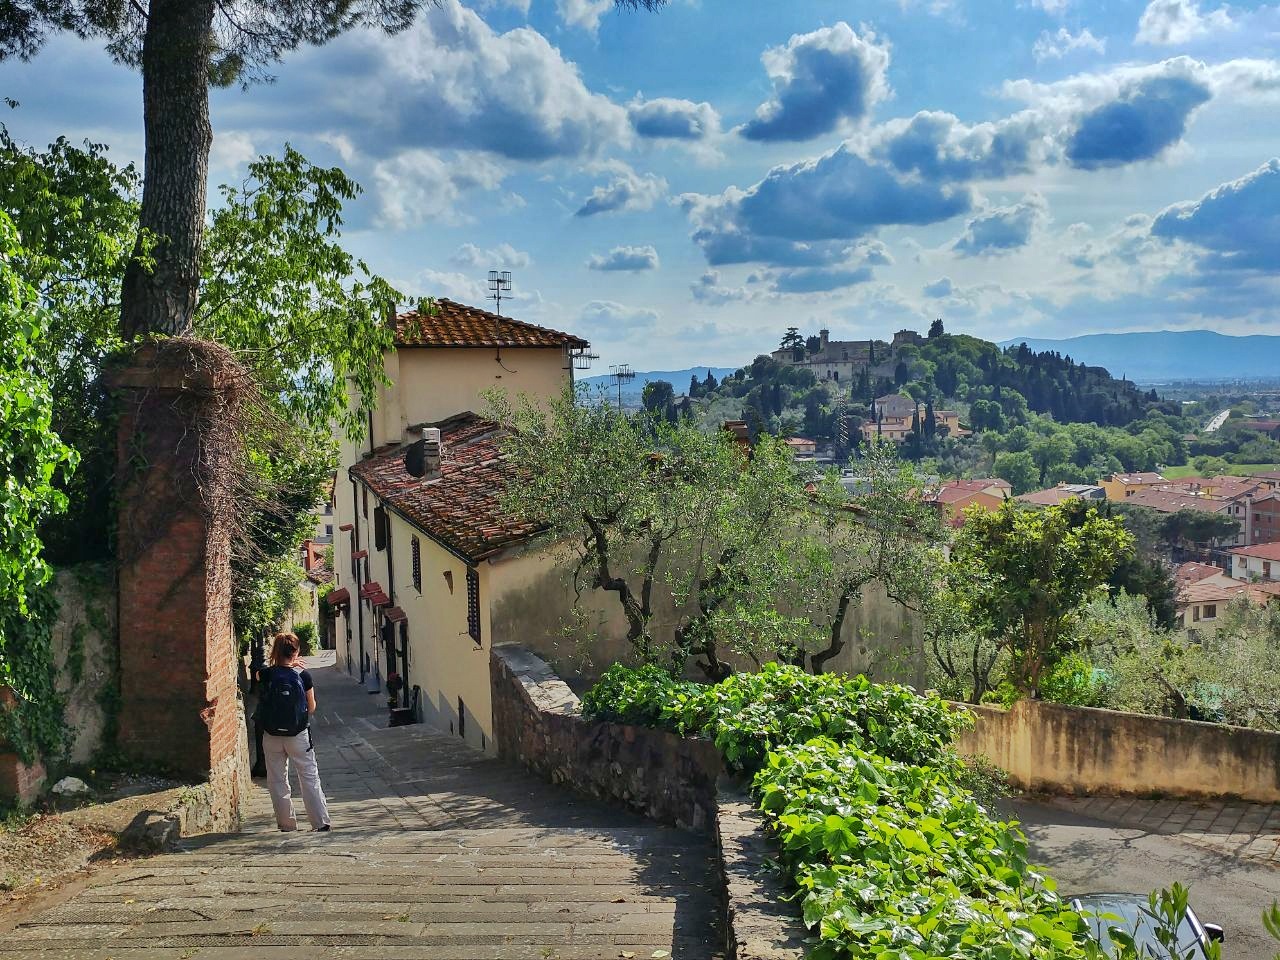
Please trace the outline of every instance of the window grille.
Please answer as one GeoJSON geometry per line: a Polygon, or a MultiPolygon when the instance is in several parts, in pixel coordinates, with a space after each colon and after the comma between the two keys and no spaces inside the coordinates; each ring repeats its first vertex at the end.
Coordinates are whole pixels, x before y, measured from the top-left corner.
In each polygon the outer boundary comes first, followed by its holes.
{"type": "Polygon", "coordinates": [[[480,611],[478,573],[474,568],[468,567],[467,574],[468,633],[475,643],[481,643],[480,611]]]}
{"type": "Polygon", "coordinates": [[[421,549],[419,540],[415,535],[411,539],[411,560],[412,580],[415,590],[420,594],[422,590],[421,549]]]}

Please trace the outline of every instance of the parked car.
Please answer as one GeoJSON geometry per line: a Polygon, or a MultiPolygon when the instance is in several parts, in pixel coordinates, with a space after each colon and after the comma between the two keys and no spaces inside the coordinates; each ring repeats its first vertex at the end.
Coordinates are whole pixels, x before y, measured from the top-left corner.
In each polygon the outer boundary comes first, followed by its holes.
{"type": "Polygon", "coordinates": [[[1219,925],[1202,923],[1189,905],[1178,931],[1178,953],[1172,954],[1155,938],[1152,919],[1148,912],[1149,900],[1147,895],[1131,893],[1099,893],[1079,896],[1069,901],[1072,908],[1085,914],[1095,938],[1109,955],[1114,955],[1115,949],[1109,934],[1111,928],[1118,927],[1133,934],[1140,955],[1155,960],[1181,960],[1188,956],[1207,956],[1208,943],[1224,941],[1224,931],[1219,925]]]}

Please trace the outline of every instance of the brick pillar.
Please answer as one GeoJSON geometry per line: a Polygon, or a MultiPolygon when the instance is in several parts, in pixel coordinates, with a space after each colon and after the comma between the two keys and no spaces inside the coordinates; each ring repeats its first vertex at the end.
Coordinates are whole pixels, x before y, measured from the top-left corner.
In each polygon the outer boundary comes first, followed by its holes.
{"type": "Polygon", "coordinates": [[[237,681],[238,659],[230,612],[230,536],[234,521],[233,486],[226,483],[236,460],[235,418],[242,373],[224,348],[185,338],[141,344],[111,378],[119,415],[117,445],[120,684],[119,744],[124,752],[142,762],[163,764],[177,773],[213,784],[218,825],[234,826],[247,780],[247,744],[237,681]]]}

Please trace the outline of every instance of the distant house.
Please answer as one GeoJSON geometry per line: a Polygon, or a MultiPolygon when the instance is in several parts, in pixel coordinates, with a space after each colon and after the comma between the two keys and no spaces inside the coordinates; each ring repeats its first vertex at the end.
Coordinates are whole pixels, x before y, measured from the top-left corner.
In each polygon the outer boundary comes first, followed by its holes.
{"type": "Polygon", "coordinates": [[[988,512],[993,512],[1011,497],[1012,487],[1007,481],[998,478],[947,481],[935,487],[926,490],[922,498],[925,502],[934,504],[944,521],[953,526],[963,526],[964,511],[975,504],[988,512]]]}
{"type": "Polygon", "coordinates": [[[1075,484],[1061,483],[1054,487],[1021,495],[1015,498],[1017,501],[1036,506],[1055,506],[1059,505],[1068,499],[1075,498],[1086,500],[1105,500],[1105,490],[1100,486],[1084,484],[1075,484]]]}
{"type": "Polygon", "coordinates": [[[1280,598],[1280,583],[1247,583],[1215,577],[1180,586],[1174,601],[1178,626],[1200,635],[1211,635],[1216,632],[1226,605],[1242,596],[1257,605],[1268,605],[1280,598]]]}
{"type": "Polygon", "coordinates": [[[1239,547],[1231,549],[1232,564],[1231,575],[1234,580],[1246,581],[1255,579],[1263,581],[1280,581],[1280,542],[1272,542],[1239,547]]]}
{"type": "Polygon", "coordinates": [[[816,441],[810,439],[799,437],[789,437],[784,440],[784,442],[796,457],[808,457],[815,456],[817,452],[817,445],[816,441]]]}
{"type": "Polygon", "coordinates": [[[1221,568],[1212,564],[1195,561],[1187,561],[1177,566],[1173,572],[1173,578],[1175,585],[1179,588],[1211,578],[1229,579],[1229,574],[1221,568]]]}
{"type": "Polygon", "coordinates": [[[905,419],[909,421],[921,406],[913,399],[901,393],[894,393],[875,398],[873,402],[873,419],[881,420],[890,419],[905,419]]]}
{"type": "Polygon", "coordinates": [[[819,330],[817,349],[801,348],[775,350],[771,355],[775,361],[791,366],[798,366],[811,371],[817,379],[839,383],[850,383],[862,369],[871,366],[873,344],[880,349],[878,363],[882,363],[889,355],[888,345],[880,341],[832,341],[828,329],[819,330]]]}
{"type": "Polygon", "coordinates": [[[1169,483],[1167,479],[1158,473],[1152,472],[1139,472],[1137,473],[1114,473],[1102,479],[1100,484],[1106,492],[1106,498],[1115,501],[1125,500],[1141,490],[1169,483]]]}
{"type": "Polygon", "coordinates": [[[1280,420],[1270,419],[1246,419],[1238,421],[1241,428],[1261,433],[1274,440],[1280,440],[1280,420]]]}
{"type": "Polygon", "coordinates": [[[1144,506],[1163,513],[1174,513],[1185,509],[1200,510],[1213,513],[1229,513],[1230,501],[1224,498],[1195,493],[1155,487],[1148,487],[1135,490],[1123,500],[1130,505],[1144,506]]]}

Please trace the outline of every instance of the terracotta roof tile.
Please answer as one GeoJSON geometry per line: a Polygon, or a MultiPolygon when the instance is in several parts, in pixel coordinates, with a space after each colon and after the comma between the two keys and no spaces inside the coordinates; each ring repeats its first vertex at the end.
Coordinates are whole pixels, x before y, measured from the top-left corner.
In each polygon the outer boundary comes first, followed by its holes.
{"type": "Polygon", "coordinates": [[[443,448],[440,476],[433,479],[414,477],[405,469],[405,446],[384,447],[351,468],[351,474],[367,485],[382,501],[437,542],[473,563],[541,532],[542,527],[505,512],[499,500],[514,475],[514,468],[501,449],[502,426],[467,412],[433,425],[441,428],[443,448]]]}
{"type": "Polygon", "coordinates": [[[1213,565],[1192,561],[1181,563],[1174,571],[1172,576],[1177,584],[1182,585],[1194,583],[1207,578],[1224,574],[1222,568],[1213,565]]]}
{"type": "Polygon", "coordinates": [[[1242,556],[1274,561],[1280,561],[1280,542],[1271,542],[1238,547],[1228,551],[1233,554],[1242,556]]]}
{"type": "Polygon", "coordinates": [[[588,342],[573,335],[510,318],[500,317],[486,310],[439,298],[434,301],[436,311],[425,316],[413,311],[397,315],[395,319],[395,344],[399,347],[558,347],[587,348],[588,342]]]}
{"type": "Polygon", "coordinates": [[[1183,509],[1202,510],[1208,512],[1223,512],[1229,504],[1225,499],[1201,495],[1195,495],[1162,489],[1140,489],[1125,499],[1124,503],[1148,507],[1164,513],[1173,513],[1183,509]]]}

